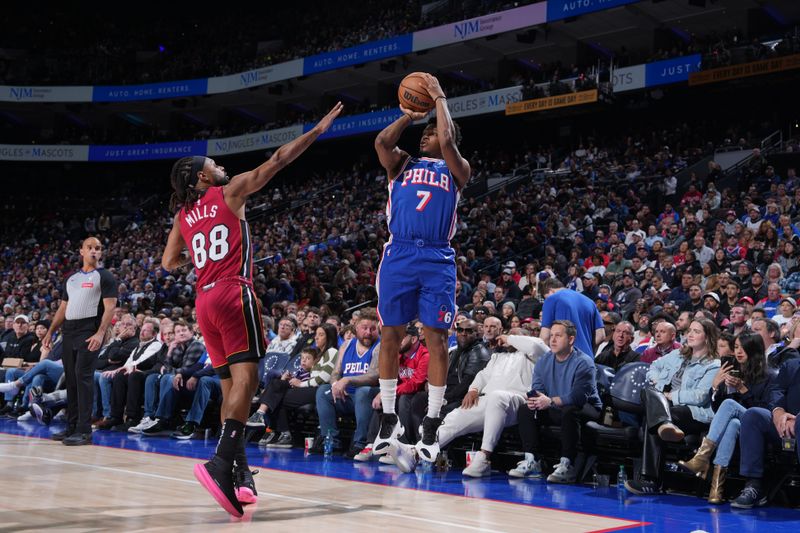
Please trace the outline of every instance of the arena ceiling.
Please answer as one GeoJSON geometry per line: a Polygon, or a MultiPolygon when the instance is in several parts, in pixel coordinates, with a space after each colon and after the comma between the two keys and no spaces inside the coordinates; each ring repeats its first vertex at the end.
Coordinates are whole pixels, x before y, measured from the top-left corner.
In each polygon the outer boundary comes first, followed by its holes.
{"type": "Polygon", "coordinates": [[[660,28],[671,29],[677,33],[706,35],[712,32],[723,33],[733,28],[746,29],[748,24],[748,10],[763,7],[788,21],[800,21],[800,0],[648,0],[622,7],[548,24],[407,55],[392,61],[380,61],[226,94],[169,100],[98,104],[20,104],[0,103],[0,119],[42,127],[53,123],[59,115],[94,124],[105,124],[109,119],[130,114],[147,124],[168,127],[175,118],[189,118],[200,127],[217,123],[221,113],[233,113],[257,124],[274,122],[278,106],[296,106],[300,108],[314,108],[342,98],[346,102],[367,99],[372,102],[385,100],[392,95],[403,76],[411,71],[425,71],[460,79],[495,79],[503,59],[531,64],[546,64],[559,61],[566,65],[575,64],[582,44],[597,52],[597,57],[619,51],[624,47],[631,51],[652,50],[655,31],[660,28]]]}

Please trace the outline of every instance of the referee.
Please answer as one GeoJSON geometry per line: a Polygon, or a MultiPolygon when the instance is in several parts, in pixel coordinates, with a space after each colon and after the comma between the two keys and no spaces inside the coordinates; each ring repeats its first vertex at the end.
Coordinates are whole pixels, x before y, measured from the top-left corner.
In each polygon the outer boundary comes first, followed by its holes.
{"type": "Polygon", "coordinates": [[[116,304],[118,291],[115,277],[108,270],[96,268],[102,253],[102,245],[97,238],[89,237],[83,241],[80,251],[83,261],[82,268],[67,278],[61,302],[47,335],[43,338],[43,347],[50,349],[53,335],[63,323],[63,349],[62,360],[66,379],[68,422],[66,431],[52,435],[53,440],[59,440],[69,446],[92,444],[91,418],[94,396],[94,366],[106,332],[111,322],[116,304]]]}

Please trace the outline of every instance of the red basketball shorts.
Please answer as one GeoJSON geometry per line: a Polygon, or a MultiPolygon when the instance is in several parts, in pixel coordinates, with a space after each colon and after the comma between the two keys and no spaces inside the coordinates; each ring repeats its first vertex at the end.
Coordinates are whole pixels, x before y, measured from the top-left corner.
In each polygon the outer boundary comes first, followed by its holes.
{"type": "Polygon", "coordinates": [[[221,281],[198,289],[196,301],[198,323],[212,364],[217,372],[224,371],[226,365],[239,362],[257,361],[265,352],[265,340],[261,314],[261,306],[253,290],[249,285],[234,281],[221,281]]]}

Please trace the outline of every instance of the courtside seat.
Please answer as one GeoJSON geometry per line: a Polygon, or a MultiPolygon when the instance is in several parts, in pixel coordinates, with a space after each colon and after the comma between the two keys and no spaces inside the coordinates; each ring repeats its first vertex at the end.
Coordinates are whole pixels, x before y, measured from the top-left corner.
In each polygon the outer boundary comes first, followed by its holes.
{"type": "Polygon", "coordinates": [[[260,382],[263,382],[265,376],[271,373],[275,375],[276,372],[279,376],[286,368],[287,364],[290,359],[290,355],[282,352],[268,352],[263,357],[259,366],[259,378],[260,382]]]}
{"type": "Polygon", "coordinates": [[[800,464],[798,460],[797,452],[793,450],[784,450],[777,446],[768,445],[766,450],[765,467],[767,472],[776,474],[774,482],[771,487],[769,494],[770,501],[777,499],[783,504],[796,504],[800,499],[800,464]]]}
{"type": "Polygon", "coordinates": [[[598,422],[591,421],[586,423],[585,429],[591,432],[593,440],[599,448],[609,448],[627,450],[632,450],[641,446],[640,432],[639,428],[630,426],[613,427],[604,425],[598,422]]]}
{"type": "MultiPolygon", "coordinates": [[[[607,426],[598,421],[590,421],[584,425],[583,430],[586,434],[585,442],[592,442],[592,449],[587,451],[586,463],[583,472],[584,477],[591,470],[595,470],[598,463],[602,465],[609,464],[603,470],[609,469],[616,473],[616,465],[625,463],[627,459],[641,454],[642,444],[639,426],[624,425],[616,426],[607,426]]],[[[630,413],[633,419],[642,413],[640,393],[646,382],[646,372],[649,367],[648,363],[634,362],[621,366],[615,374],[609,367],[598,365],[598,389],[602,391],[601,396],[606,402],[610,400],[612,406],[619,412],[630,413]]]]}
{"type": "Polygon", "coordinates": [[[640,415],[643,413],[641,397],[641,392],[647,384],[647,380],[646,375],[650,365],[644,362],[634,362],[621,366],[614,376],[610,386],[610,396],[612,400],[612,405],[619,411],[640,415]]]}

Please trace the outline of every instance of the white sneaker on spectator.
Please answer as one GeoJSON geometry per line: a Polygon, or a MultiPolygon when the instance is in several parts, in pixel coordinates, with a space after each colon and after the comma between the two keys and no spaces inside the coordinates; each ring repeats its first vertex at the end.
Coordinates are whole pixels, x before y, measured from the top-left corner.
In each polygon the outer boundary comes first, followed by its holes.
{"type": "Polygon", "coordinates": [[[475,478],[487,476],[491,474],[491,465],[486,456],[482,451],[475,453],[471,462],[462,472],[462,475],[475,478]]]}
{"type": "Polygon", "coordinates": [[[400,471],[404,473],[410,473],[415,470],[418,460],[416,449],[414,446],[395,441],[389,448],[387,451],[388,455],[394,459],[395,464],[400,471]]]}
{"type": "Polygon", "coordinates": [[[33,420],[33,416],[30,411],[26,411],[24,414],[20,415],[17,419],[18,422],[21,422],[33,420]]]}
{"type": "Polygon", "coordinates": [[[374,454],[372,448],[368,446],[363,448],[360,452],[353,457],[353,460],[361,462],[367,462],[371,460],[374,454]]]}
{"type": "Polygon", "coordinates": [[[16,379],[15,381],[0,383],[0,393],[7,393],[16,392],[19,390],[19,386],[17,384],[16,379]]]}
{"type": "Polygon", "coordinates": [[[555,468],[553,473],[547,477],[547,481],[553,483],[572,483],[576,482],[577,474],[574,467],[569,459],[565,457],[561,457],[560,462],[555,468]]]}
{"type": "Polygon", "coordinates": [[[67,413],[65,408],[63,408],[55,415],[53,416],[52,421],[65,421],[66,419],[67,413]]]}
{"type": "Polygon", "coordinates": [[[525,453],[525,457],[522,461],[518,462],[516,467],[508,472],[509,477],[522,478],[528,477],[533,478],[539,478],[542,476],[541,465],[540,461],[536,460],[532,453],[525,453]]]}
{"type": "Polygon", "coordinates": [[[155,425],[157,421],[149,417],[144,417],[139,424],[128,429],[129,433],[137,434],[141,434],[143,430],[147,429],[155,425]]]}
{"type": "Polygon", "coordinates": [[[44,411],[41,406],[37,403],[32,403],[30,409],[39,423],[43,425],[47,425],[44,419],[44,411]]]}
{"type": "Polygon", "coordinates": [[[393,457],[387,454],[379,456],[379,462],[383,464],[391,465],[395,465],[395,461],[393,457]]]}

